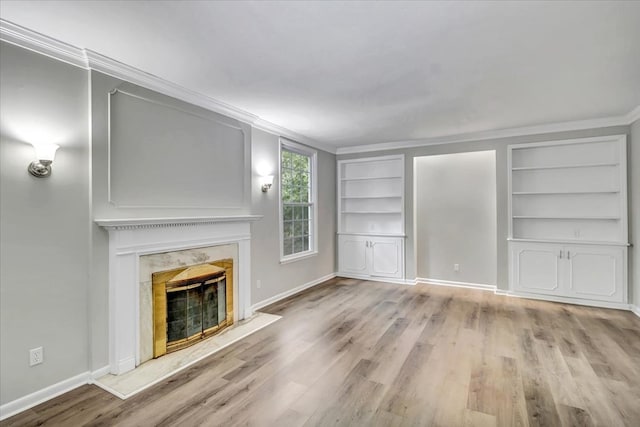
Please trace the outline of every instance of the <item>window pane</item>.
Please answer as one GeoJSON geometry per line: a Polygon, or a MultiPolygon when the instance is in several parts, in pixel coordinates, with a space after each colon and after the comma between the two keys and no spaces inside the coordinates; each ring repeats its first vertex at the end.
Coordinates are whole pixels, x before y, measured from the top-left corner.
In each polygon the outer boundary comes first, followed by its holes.
{"type": "Polygon", "coordinates": [[[283,248],[283,252],[285,256],[287,255],[291,255],[293,252],[293,239],[285,238],[283,244],[284,242],[283,248]]]}
{"type": "Polygon", "coordinates": [[[285,205],[284,207],[283,205],[283,220],[285,221],[290,220],[294,218],[294,207],[289,205],[285,205]]]}
{"type": "Polygon", "coordinates": [[[297,253],[304,251],[304,245],[303,238],[301,237],[294,239],[294,252],[297,253]]]}
{"type": "Polygon", "coordinates": [[[305,223],[298,221],[297,220],[294,224],[294,236],[297,237],[301,236],[304,234],[304,230],[303,224],[305,223]]]}
{"type": "Polygon", "coordinates": [[[293,237],[294,228],[293,226],[293,222],[289,221],[285,221],[284,224],[283,232],[285,240],[287,238],[293,237]]]}
{"type": "Polygon", "coordinates": [[[303,238],[303,246],[305,251],[308,250],[309,250],[309,238],[308,236],[303,238]]]}

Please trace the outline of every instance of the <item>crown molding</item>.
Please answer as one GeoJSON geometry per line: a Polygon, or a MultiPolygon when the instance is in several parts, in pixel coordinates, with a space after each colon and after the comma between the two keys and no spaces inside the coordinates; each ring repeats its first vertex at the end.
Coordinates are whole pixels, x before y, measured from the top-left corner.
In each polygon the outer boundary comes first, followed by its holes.
{"type": "Polygon", "coordinates": [[[626,116],[628,120],[628,124],[632,124],[639,120],[640,120],[640,105],[638,105],[638,106],[629,112],[626,116]]]}
{"type": "Polygon", "coordinates": [[[423,139],[409,140],[343,147],[339,147],[336,152],[337,155],[380,151],[412,148],[435,145],[469,142],[543,134],[618,126],[628,126],[640,118],[640,105],[625,115],[605,118],[574,121],[532,126],[476,132],[423,139]]]}
{"type": "Polygon", "coordinates": [[[84,50],[42,34],[25,28],[0,18],[0,40],[32,51],[84,69],[88,69],[87,57],[84,50]]]}
{"type": "Polygon", "coordinates": [[[335,154],[337,147],[322,143],[263,119],[256,115],[208,96],[110,58],[88,49],[79,48],[5,20],[0,18],[0,40],[64,62],[84,69],[97,71],[138,85],[246,123],[259,129],[295,140],[306,145],[335,154]]]}

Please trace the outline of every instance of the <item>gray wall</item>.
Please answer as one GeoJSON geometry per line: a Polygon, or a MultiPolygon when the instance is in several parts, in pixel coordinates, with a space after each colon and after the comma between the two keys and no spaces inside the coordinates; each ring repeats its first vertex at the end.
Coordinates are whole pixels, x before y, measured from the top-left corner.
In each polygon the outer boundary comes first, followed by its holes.
{"type": "MultiPolygon", "coordinates": [[[[263,219],[252,224],[252,303],[257,303],[311,281],[335,272],[336,200],[336,162],[335,155],[322,151],[318,151],[317,163],[318,167],[318,254],[311,257],[280,265],[279,228],[278,206],[280,191],[276,178],[271,190],[263,194],[258,183],[259,177],[254,167],[254,178],[252,186],[252,210],[254,214],[264,215],[263,219]],[[257,288],[257,280],[261,280],[261,288],[257,288]]],[[[255,129],[253,130],[252,155],[255,166],[263,162],[272,167],[275,175],[278,169],[279,140],[277,136],[255,129]]]]}
{"type": "Polygon", "coordinates": [[[89,188],[88,77],[86,71],[2,42],[0,46],[0,169],[1,173],[0,186],[0,403],[6,403],[55,383],[85,372],[88,368],[87,288],[89,272],[89,188]],[[29,176],[26,167],[35,157],[30,143],[40,139],[60,145],[54,162],[52,175],[45,180],[29,176]],[[44,347],[44,364],[29,367],[28,350],[40,346],[44,347]]]}
{"type": "Polygon", "coordinates": [[[631,295],[630,300],[636,306],[636,310],[640,310],[640,204],[640,119],[632,124],[630,132],[631,134],[631,140],[628,144],[629,206],[629,218],[630,242],[634,245],[630,249],[630,273],[629,278],[631,285],[631,295]]]}
{"type": "MultiPolygon", "coordinates": [[[[508,290],[508,248],[507,244],[508,226],[508,197],[507,146],[513,144],[609,135],[629,134],[630,126],[613,127],[525,136],[435,145],[404,149],[337,155],[338,160],[363,157],[370,157],[376,155],[405,154],[405,192],[406,232],[407,236],[406,247],[406,275],[409,280],[416,277],[416,263],[413,210],[413,157],[445,154],[492,150],[496,150],[496,191],[497,227],[497,286],[501,289],[508,290]]],[[[628,191],[639,191],[634,187],[628,191]]],[[[633,167],[640,168],[636,162],[633,167]]],[[[635,215],[640,215],[640,212],[634,211],[635,215]]],[[[464,259],[461,263],[467,263],[464,259]]]]}
{"type": "Polygon", "coordinates": [[[414,158],[414,196],[416,225],[415,229],[416,253],[416,269],[417,277],[440,280],[496,285],[496,237],[497,233],[496,206],[496,164],[494,151],[473,152],[419,157],[414,158]],[[454,271],[454,264],[459,264],[459,271],[454,271]]]}

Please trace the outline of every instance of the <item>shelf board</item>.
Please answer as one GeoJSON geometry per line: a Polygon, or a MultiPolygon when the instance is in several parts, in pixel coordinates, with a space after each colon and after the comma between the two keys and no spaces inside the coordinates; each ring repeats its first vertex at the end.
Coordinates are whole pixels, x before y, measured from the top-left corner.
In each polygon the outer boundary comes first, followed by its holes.
{"type": "Polygon", "coordinates": [[[343,211],[340,213],[345,214],[400,214],[403,212],[399,211],[343,211]]]}
{"type": "Polygon", "coordinates": [[[547,239],[525,238],[517,238],[508,238],[507,241],[518,242],[524,242],[547,243],[570,244],[600,245],[617,246],[632,246],[628,243],[616,241],[599,241],[589,240],[567,239],[547,239]]]}
{"type": "Polygon", "coordinates": [[[518,216],[514,215],[513,218],[516,219],[547,219],[570,220],[619,220],[622,218],[615,216],[579,216],[581,217],[573,216],[522,216],[518,215],[518,216]]]}
{"type": "Polygon", "coordinates": [[[341,231],[336,233],[339,235],[346,235],[369,236],[392,237],[397,237],[406,238],[406,235],[403,233],[389,233],[367,232],[357,232],[341,231]]]}
{"type": "Polygon", "coordinates": [[[341,196],[342,199],[381,199],[398,198],[402,198],[402,196],[400,195],[388,195],[386,196],[383,195],[379,196],[341,196]]]}
{"type": "Polygon", "coordinates": [[[608,162],[606,163],[592,163],[588,164],[566,165],[558,165],[540,166],[518,167],[512,167],[512,171],[542,170],[555,169],[583,168],[598,167],[610,167],[619,166],[619,163],[615,162],[608,162]]]}
{"type": "Polygon", "coordinates": [[[598,191],[541,191],[519,192],[512,192],[512,195],[564,195],[587,194],[614,194],[620,192],[617,190],[602,190],[598,191]]]}
{"type": "Polygon", "coordinates": [[[401,176],[385,176],[383,177],[373,177],[353,178],[341,178],[341,181],[358,181],[375,180],[396,179],[400,179],[403,177],[401,176]]]}

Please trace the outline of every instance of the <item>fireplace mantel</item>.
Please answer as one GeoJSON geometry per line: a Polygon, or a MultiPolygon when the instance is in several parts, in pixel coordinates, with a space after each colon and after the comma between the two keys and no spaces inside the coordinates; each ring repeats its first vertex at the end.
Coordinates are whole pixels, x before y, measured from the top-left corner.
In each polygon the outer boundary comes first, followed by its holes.
{"type": "Polygon", "coordinates": [[[262,217],[257,215],[237,215],[232,216],[183,217],[163,218],[94,219],[95,223],[106,229],[109,234],[109,348],[110,373],[117,375],[132,370],[140,363],[139,342],[139,268],[140,256],[187,249],[229,244],[238,244],[238,294],[234,301],[234,312],[239,320],[251,317],[250,240],[250,224],[262,217]]]}
{"type": "Polygon", "coordinates": [[[215,216],[193,217],[151,218],[136,218],[114,219],[96,219],[93,221],[105,229],[110,230],[163,227],[182,226],[208,224],[224,222],[251,222],[261,219],[262,215],[235,215],[233,216],[215,216]]]}

